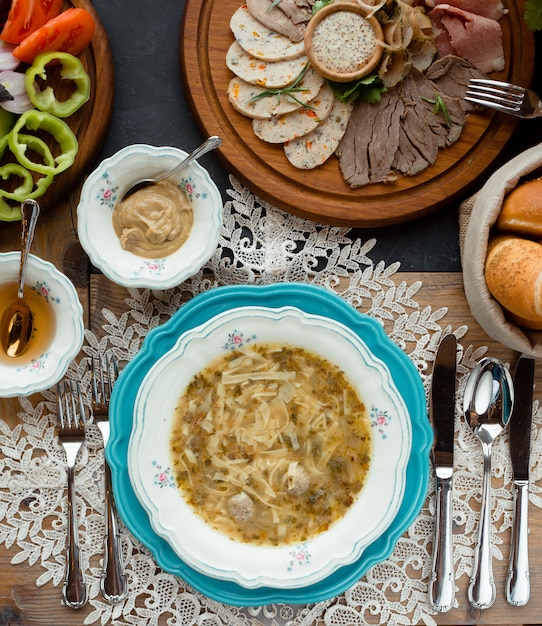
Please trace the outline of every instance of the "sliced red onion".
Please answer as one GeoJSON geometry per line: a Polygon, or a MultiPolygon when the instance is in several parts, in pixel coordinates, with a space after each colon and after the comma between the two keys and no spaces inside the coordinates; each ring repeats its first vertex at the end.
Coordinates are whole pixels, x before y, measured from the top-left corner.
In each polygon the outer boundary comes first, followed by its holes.
{"type": "Polygon", "coordinates": [[[16,114],[20,114],[27,110],[34,108],[27,95],[24,80],[24,74],[12,71],[2,71],[0,74],[0,82],[11,95],[14,99],[0,103],[0,106],[6,110],[16,114]]]}
{"type": "Polygon", "coordinates": [[[20,62],[17,58],[13,56],[12,52],[16,45],[0,40],[0,71],[9,70],[15,70],[19,66],[20,62]]]}

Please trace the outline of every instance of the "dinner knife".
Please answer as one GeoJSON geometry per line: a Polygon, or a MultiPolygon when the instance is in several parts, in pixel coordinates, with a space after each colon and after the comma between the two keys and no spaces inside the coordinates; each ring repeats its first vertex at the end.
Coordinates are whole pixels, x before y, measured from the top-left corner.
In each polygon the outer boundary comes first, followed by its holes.
{"type": "Polygon", "coordinates": [[[432,459],[436,477],[436,514],[431,577],[429,583],[429,601],[432,608],[439,612],[446,612],[452,607],[455,595],[455,583],[453,567],[452,510],[454,439],[457,340],[453,334],[448,334],[442,339],[437,352],[433,369],[430,394],[429,416],[434,432],[432,459]]]}
{"type": "Polygon", "coordinates": [[[530,580],[528,546],[528,510],[529,488],[529,463],[531,436],[532,402],[535,363],[533,358],[521,356],[517,363],[514,375],[515,401],[512,415],[509,424],[509,442],[513,473],[513,484],[514,502],[512,531],[509,564],[506,587],[506,596],[509,603],[514,606],[523,606],[528,602],[530,595],[530,580]]]}

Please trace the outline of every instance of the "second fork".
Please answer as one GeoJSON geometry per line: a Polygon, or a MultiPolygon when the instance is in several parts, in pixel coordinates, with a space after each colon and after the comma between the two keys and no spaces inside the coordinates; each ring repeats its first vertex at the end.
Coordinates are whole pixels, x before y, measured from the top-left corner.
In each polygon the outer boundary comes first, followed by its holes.
{"type": "Polygon", "coordinates": [[[506,82],[489,79],[483,79],[471,78],[464,98],[469,102],[490,108],[525,119],[530,119],[542,116],[542,102],[536,93],[529,89],[506,82]]]}
{"type": "Polygon", "coordinates": [[[77,456],[85,440],[85,416],[78,382],[64,380],[57,385],[57,394],[59,418],[59,425],[58,434],[59,440],[66,453],[68,478],[68,534],[66,550],[66,571],[62,594],[64,603],[71,608],[79,610],[86,602],[88,598],[81,565],[75,492],[75,468],[77,456]]]}
{"type": "MultiPolygon", "coordinates": [[[[120,535],[118,529],[112,486],[110,466],[104,456],[105,528],[103,566],[100,589],[103,597],[112,604],[120,603],[126,596],[128,590],[127,578],[122,565],[120,535]]],[[[96,359],[91,359],[92,412],[94,421],[100,430],[102,435],[104,446],[104,453],[109,437],[110,428],[109,421],[109,402],[112,387],[118,375],[118,369],[116,360],[113,356],[111,360],[106,356],[105,360],[100,357],[96,359]]]]}

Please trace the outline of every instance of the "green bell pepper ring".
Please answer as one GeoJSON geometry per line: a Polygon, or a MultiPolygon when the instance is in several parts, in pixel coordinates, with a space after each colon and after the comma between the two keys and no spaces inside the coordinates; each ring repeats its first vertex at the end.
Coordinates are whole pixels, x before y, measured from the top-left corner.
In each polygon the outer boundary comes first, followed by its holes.
{"type": "Polygon", "coordinates": [[[8,163],[1,167],[0,168],[0,178],[6,182],[11,176],[22,178],[22,183],[11,192],[0,189],[0,196],[10,199],[20,201],[28,196],[32,192],[34,185],[32,174],[28,170],[18,163],[8,163]]]}
{"type": "Polygon", "coordinates": [[[10,206],[0,195],[0,221],[10,222],[13,221],[21,220],[22,214],[21,215],[20,203],[16,206],[10,206]]]}
{"type": "MultiPolygon", "coordinates": [[[[22,178],[22,183],[17,188],[10,192],[0,188],[0,196],[9,199],[21,202],[25,199],[32,199],[37,198],[43,195],[52,182],[55,177],[51,174],[42,176],[35,181],[32,172],[18,163],[9,162],[0,168],[0,178],[7,181],[11,175],[22,178]]],[[[55,162],[50,150],[46,143],[37,136],[19,134],[19,141],[41,156],[45,164],[50,166],[54,166],[55,162]]],[[[3,153],[7,144],[7,136],[0,140],[0,153],[3,153]]]]}
{"type": "Polygon", "coordinates": [[[8,150],[8,137],[9,133],[6,134],[0,137],[0,159],[2,159],[6,150],[7,148],[8,150]]]}
{"type": "MultiPolygon", "coordinates": [[[[20,178],[21,182],[11,193],[0,187],[0,200],[2,200],[0,206],[6,209],[12,209],[9,205],[3,201],[3,197],[21,202],[21,196],[24,198],[28,194],[32,192],[34,184],[33,177],[31,172],[18,163],[9,162],[0,167],[0,177],[3,181],[7,181],[12,176],[20,178]]],[[[8,144],[8,138],[5,134],[0,140],[0,155],[3,156],[8,144]]]]}
{"type": "Polygon", "coordinates": [[[85,71],[81,62],[78,58],[68,53],[60,52],[52,52],[39,54],[25,73],[25,86],[29,99],[36,108],[62,118],[69,117],[90,99],[91,82],[89,76],[85,71]],[[63,80],[72,80],[75,87],[70,97],[64,101],[58,99],[52,86],[48,85],[41,91],[35,78],[40,78],[47,82],[47,74],[46,65],[52,61],[60,62],[61,66],[60,74],[63,80]]]}
{"type": "Polygon", "coordinates": [[[16,120],[16,115],[0,107],[0,138],[4,137],[9,133],[13,126],[16,120]]]}
{"type": "MultiPolygon", "coordinates": [[[[18,137],[20,143],[25,144],[32,150],[41,156],[45,165],[55,167],[55,160],[48,146],[43,140],[36,136],[23,134],[19,133],[18,137]]],[[[35,187],[23,196],[18,195],[12,198],[21,202],[25,199],[34,199],[42,196],[53,181],[54,177],[53,173],[40,176],[38,180],[34,180],[35,187]]],[[[10,197],[5,193],[6,197],[10,197]]]]}
{"type": "Polygon", "coordinates": [[[29,169],[45,175],[55,175],[65,170],[71,166],[78,151],[78,142],[76,136],[64,121],[49,113],[30,109],[21,115],[12,130],[8,135],[9,147],[20,164],[29,169]],[[33,131],[41,130],[50,134],[59,146],[60,154],[54,158],[54,164],[38,163],[29,159],[26,154],[28,144],[19,139],[19,133],[24,127],[33,131]]]}

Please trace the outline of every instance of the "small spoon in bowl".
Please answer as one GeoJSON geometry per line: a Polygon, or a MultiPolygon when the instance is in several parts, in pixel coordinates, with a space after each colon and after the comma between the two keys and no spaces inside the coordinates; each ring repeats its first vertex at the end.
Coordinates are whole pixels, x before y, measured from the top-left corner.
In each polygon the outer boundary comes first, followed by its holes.
{"type": "Polygon", "coordinates": [[[508,423],[512,410],[514,399],[514,391],[512,379],[504,364],[498,359],[487,357],[479,362],[473,370],[467,382],[464,395],[463,406],[464,415],[473,432],[481,442],[483,455],[483,483],[478,541],[476,546],[473,572],[468,591],[469,602],[472,606],[479,609],[485,609],[491,606],[495,600],[496,592],[492,569],[490,510],[491,506],[491,458],[492,444],[508,423]]]}
{"type": "Polygon", "coordinates": [[[120,203],[137,191],[141,189],[159,182],[168,178],[187,166],[199,157],[220,146],[222,142],[221,138],[217,136],[211,136],[173,168],[165,173],[153,178],[145,179],[141,179],[135,182],[122,196],[118,201],[120,203]]]}
{"type": "Polygon", "coordinates": [[[3,347],[8,357],[16,357],[23,353],[31,336],[33,328],[33,313],[24,299],[24,286],[28,256],[40,210],[39,204],[33,200],[24,200],[21,205],[21,238],[22,244],[17,299],[6,308],[0,320],[0,338],[3,347]]]}

